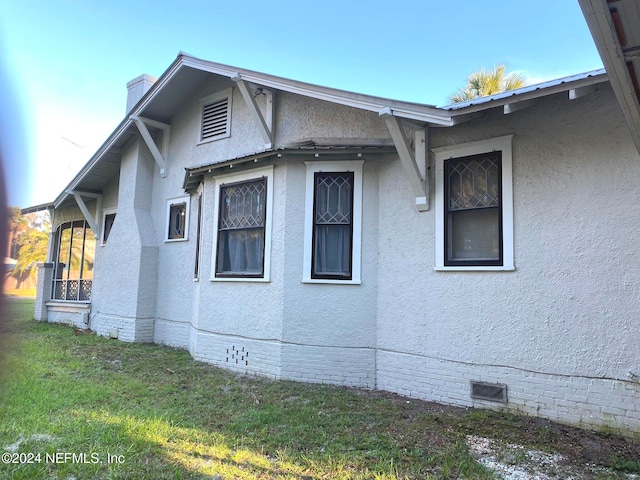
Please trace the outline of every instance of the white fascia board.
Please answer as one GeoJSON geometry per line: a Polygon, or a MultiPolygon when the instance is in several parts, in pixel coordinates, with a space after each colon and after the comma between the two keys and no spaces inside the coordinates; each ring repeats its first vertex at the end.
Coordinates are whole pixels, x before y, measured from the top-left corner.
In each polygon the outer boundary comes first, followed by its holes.
{"type": "Polygon", "coordinates": [[[454,124],[460,123],[457,119],[462,116],[495,108],[503,107],[508,104],[514,105],[520,102],[525,102],[547,96],[569,91],[569,90],[606,82],[608,80],[606,74],[596,76],[592,76],[571,82],[561,83],[556,85],[528,91],[523,93],[509,95],[496,99],[492,99],[485,101],[480,100],[479,103],[475,103],[466,107],[458,108],[450,111],[454,124]]]}
{"type": "Polygon", "coordinates": [[[227,66],[191,57],[184,56],[182,60],[182,65],[194,68],[233,79],[234,77],[250,83],[274,89],[288,92],[374,112],[378,112],[391,104],[394,115],[422,122],[433,123],[439,125],[448,126],[452,124],[449,113],[438,108],[425,105],[415,104],[345,91],[282,78],[227,66]]]}

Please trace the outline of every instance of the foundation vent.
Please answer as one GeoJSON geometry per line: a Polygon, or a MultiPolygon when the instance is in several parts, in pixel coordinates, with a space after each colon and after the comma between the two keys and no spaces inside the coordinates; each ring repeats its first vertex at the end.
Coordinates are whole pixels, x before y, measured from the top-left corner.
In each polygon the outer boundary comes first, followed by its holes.
{"type": "Polygon", "coordinates": [[[476,399],[503,403],[507,403],[507,388],[506,384],[471,381],[470,384],[471,385],[470,394],[471,398],[476,399]]]}
{"type": "Polygon", "coordinates": [[[240,347],[232,346],[231,348],[226,349],[227,356],[226,358],[226,362],[229,363],[248,366],[248,359],[249,353],[244,347],[240,347]]]}

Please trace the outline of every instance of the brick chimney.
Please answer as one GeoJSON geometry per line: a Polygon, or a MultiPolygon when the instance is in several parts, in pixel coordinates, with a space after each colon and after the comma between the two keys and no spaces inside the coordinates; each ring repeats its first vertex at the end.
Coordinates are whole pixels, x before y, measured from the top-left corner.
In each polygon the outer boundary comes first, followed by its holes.
{"type": "Polygon", "coordinates": [[[127,100],[126,113],[128,114],[131,110],[144,95],[153,85],[157,79],[147,74],[143,74],[135,78],[127,83],[127,87],[128,93],[127,100]]]}

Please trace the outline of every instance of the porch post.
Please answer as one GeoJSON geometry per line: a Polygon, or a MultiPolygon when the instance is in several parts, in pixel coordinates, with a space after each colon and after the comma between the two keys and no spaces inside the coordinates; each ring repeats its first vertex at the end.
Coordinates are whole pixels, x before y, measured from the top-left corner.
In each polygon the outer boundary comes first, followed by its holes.
{"type": "Polygon", "coordinates": [[[38,266],[38,272],[36,290],[36,297],[34,315],[34,319],[38,321],[46,321],[48,317],[46,303],[51,300],[52,287],[54,264],[52,263],[40,263],[38,266]]]}

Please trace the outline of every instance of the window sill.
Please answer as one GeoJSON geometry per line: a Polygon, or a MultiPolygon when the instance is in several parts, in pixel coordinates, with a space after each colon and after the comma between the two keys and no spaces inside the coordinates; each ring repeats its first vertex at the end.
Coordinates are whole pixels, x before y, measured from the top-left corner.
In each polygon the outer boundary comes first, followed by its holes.
{"type": "Polygon", "coordinates": [[[232,135],[228,134],[224,134],[226,135],[222,135],[210,138],[196,142],[196,146],[206,145],[207,144],[230,137],[232,135]]]}
{"type": "Polygon", "coordinates": [[[211,282],[238,282],[265,283],[269,283],[271,279],[267,278],[260,278],[246,277],[248,278],[240,277],[215,277],[210,279],[211,282]]]}
{"type": "Polygon", "coordinates": [[[175,239],[165,239],[164,242],[167,243],[183,242],[188,241],[188,238],[177,238],[175,239]]]}
{"type": "Polygon", "coordinates": [[[301,283],[314,284],[325,284],[348,285],[361,285],[361,280],[348,280],[326,279],[319,279],[303,278],[301,283]]]}
{"type": "Polygon", "coordinates": [[[447,271],[516,271],[515,267],[511,266],[435,266],[434,271],[446,272],[447,271]]]}
{"type": "Polygon", "coordinates": [[[80,309],[82,310],[90,308],[91,304],[91,300],[66,300],[56,299],[45,302],[45,305],[49,308],[56,309],[54,308],[69,309],[80,309]]]}

